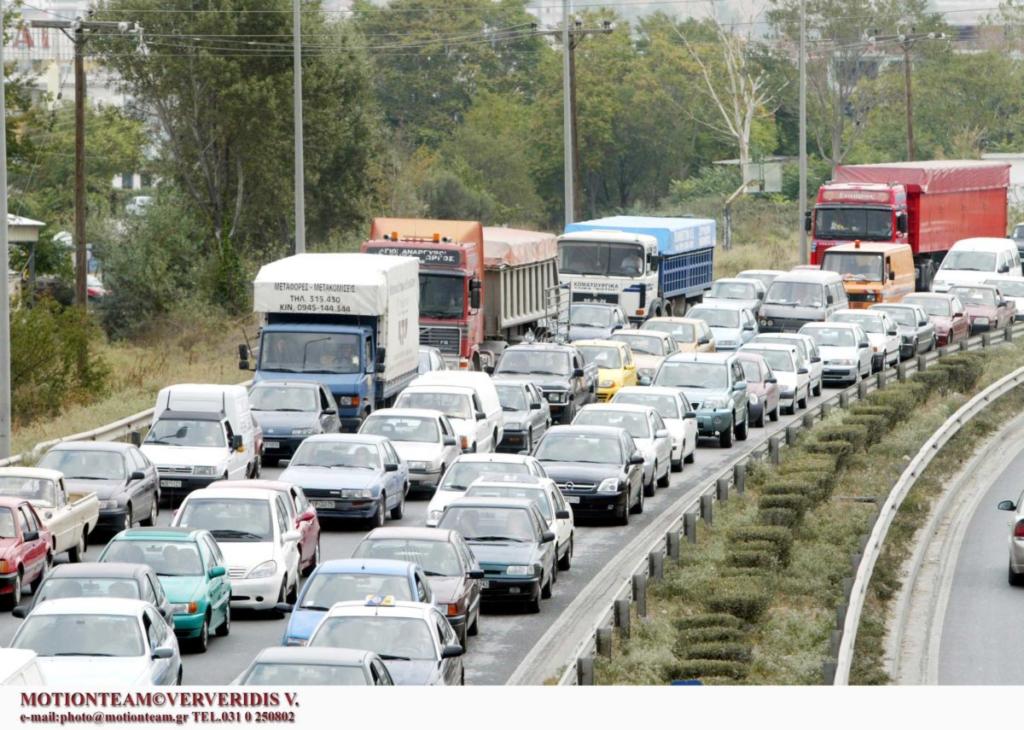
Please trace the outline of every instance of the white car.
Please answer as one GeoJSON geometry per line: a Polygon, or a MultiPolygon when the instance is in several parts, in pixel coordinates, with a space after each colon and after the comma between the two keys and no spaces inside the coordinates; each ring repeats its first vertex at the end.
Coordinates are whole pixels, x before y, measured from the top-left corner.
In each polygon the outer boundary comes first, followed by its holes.
{"type": "Polygon", "coordinates": [[[630,346],[637,369],[638,382],[642,385],[648,385],[653,382],[654,377],[663,360],[679,351],[679,345],[670,333],[653,329],[620,329],[610,336],[610,340],[622,342],[630,346]]]}
{"type": "Polygon", "coordinates": [[[33,650],[27,649],[0,648],[0,686],[41,686],[45,684],[39,665],[36,654],[33,650]]]}
{"type": "Polygon", "coordinates": [[[1024,277],[1016,276],[1011,277],[1004,277],[997,279],[986,279],[983,284],[997,286],[1004,297],[1015,304],[1017,321],[1024,320],[1024,277]]]}
{"type": "Polygon", "coordinates": [[[372,412],[364,421],[358,432],[387,437],[398,454],[408,464],[411,489],[433,491],[441,479],[460,453],[456,431],[447,416],[436,410],[420,409],[386,408],[372,412]]]}
{"type": "Polygon", "coordinates": [[[499,479],[487,476],[477,479],[464,494],[467,498],[490,497],[517,499],[531,499],[536,505],[551,532],[556,535],[556,556],[559,570],[570,570],[574,548],[574,518],[571,506],[567,504],[558,487],[553,480],[547,477],[526,477],[518,475],[508,475],[499,479]]]}
{"type": "Polygon", "coordinates": [[[748,344],[739,349],[744,352],[750,352],[762,356],[768,364],[777,379],[780,393],[780,407],[789,413],[794,413],[798,407],[802,409],[807,407],[811,391],[809,370],[806,362],[795,345],[787,344],[764,344],[748,344]]]}
{"type": "Polygon", "coordinates": [[[531,456],[525,455],[501,453],[489,454],[463,454],[458,457],[444,475],[427,508],[427,526],[436,527],[447,505],[463,496],[470,485],[482,476],[522,475],[528,477],[547,478],[546,473],[538,460],[531,456]]]}
{"type": "Polygon", "coordinates": [[[753,338],[750,344],[770,343],[795,345],[808,365],[812,395],[818,396],[822,394],[823,380],[823,359],[814,338],[807,335],[796,333],[762,333],[753,338]]]}
{"type": "MultiPolygon", "coordinates": [[[[411,384],[404,389],[395,402],[395,408],[439,410],[447,416],[456,433],[460,448],[464,452],[493,452],[496,445],[493,441],[493,426],[486,417],[478,396],[472,388],[459,386],[425,385],[411,384]]],[[[500,410],[496,416],[500,419],[500,410]]]]}
{"type": "Polygon", "coordinates": [[[174,516],[172,526],[207,530],[213,535],[225,558],[231,583],[231,608],[277,610],[277,603],[294,603],[299,583],[299,542],[301,534],[290,521],[285,495],[281,492],[255,488],[207,488],[190,493],[174,516]]]}
{"type": "Polygon", "coordinates": [[[810,323],[803,326],[799,332],[813,338],[818,346],[823,362],[823,382],[828,383],[850,384],[870,375],[872,355],[869,340],[863,329],[856,323],[810,323]]]}
{"type": "Polygon", "coordinates": [[[182,665],[178,643],[173,630],[156,608],[148,601],[123,598],[56,598],[37,604],[19,628],[11,643],[12,648],[33,650],[37,656],[36,660],[45,685],[81,686],[85,685],[134,686],[177,685],[182,681],[182,665]]]}
{"type": "Polygon", "coordinates": [[[629,386],[620,389],[610,401],[614,404],[627,404],[647,406],[654,408],[662,418],[670,433],[672,441],[672,470],[681,472],[684,463],[693,463],[697,444],[698,426],[696,412],[691,409],[682,390],[677,388],[650,386],[629,386]]]}
{"type": "Polygon", "coordinates": [[[899,361],[902,340],[896,323],[884,312],[880,310],[852,309],[840,309],[829,315],[827,322],[846,322],[858,324],[867,334],[870,343],[872,355],[872,368],[877,371],[890,366],[895,366],[899,361]]]}
{"type": "Polygon", "coordinates": [[[584,407],[573,421],[573,425],[618,427],[627,431],[644,457],[644,494],[649,497],[654,495],[656,487],[668,487],[670,480],[672,445],[670,434],[663,420],[656,410],[646,405],[609,404],[592,404],[584,407]]]}

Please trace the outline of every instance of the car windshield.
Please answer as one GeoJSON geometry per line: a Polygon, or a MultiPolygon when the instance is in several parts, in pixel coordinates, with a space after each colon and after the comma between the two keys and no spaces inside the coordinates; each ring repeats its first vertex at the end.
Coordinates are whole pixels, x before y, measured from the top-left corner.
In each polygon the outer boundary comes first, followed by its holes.
{"type": "Polygon", "coordinates": [[[262,662],[253,666],[239,684],[249,686],[315,686],[320,685],[343,686],[360,686],[369,684],[362,666],[333,665],[329,664],[267,663],[262,662]]]}
{"type": "Polygon", "coordinates": [[[856,347],[857,344],[854,332],[847,328],[829,327],[815,327],[800,331],[804,334],[807,334],[813,338],[819,347],[856,347]]]}
{"type": "Polygon", "coordinates": [[[951,314],[951,300],[943,297],[929,297],[913,298],[907,297],[903,300],[907,303],[912,303],[923,308],[928,315],[932,316],[949,317],[951,314]]]}
{"type": "Polygon", "coordinates": [[[699,306],[692,309],[687,313],[689,317],[700,319],[706,322],[710,327],[733,328],[739,328],[739,311],[732,309],[718,309],[710,307],[699,306]]]}
{"type": "Polygon", "coordinates": [[[532,500],[538,508],[545,520],[549,521],[553,519],[552,507],[544,490],[510,484],[508,485],[479,485],[471,486],[467,492],[467,498],[476,497],[488,497],[532,500]]]}
{"type": "Polygon", "coordinates": [[[903,325],[915,327],[917,323],[917,319],[915,313],[912,309],[892,307],[882,309],[890,318],[903,325]]]}
{"type": "Polygon", "coordinates": [[[695,328],[692,324],[684,323],[676,323],[667,321],[649,320],[642,325],[641,329],[648,329],[668,333],[678,342],[684,342],[689,343],[696,340],[695,328]]]}
{"type": "Polygon", "coordinates": [[[546,351],[535,349],[524,349],[520,350],[508,350],[501,356],[496,369],[496,373],[514,374],[547,374],[565,376],[569,374],[570,359],[568,353],[560,351],[546,351]]]}
{"type": "Polygon", "coordinates": [[[227,498],[198,498],[188,500],[181,511],[177,526],[209,530],[218,542],[270,542],[273,538],[270,504],[267,500],[259,499],[227,498]]]}
{"type": "MultiPolygon", "coordinates": [[[[143,644],[139,621],[135,616],[94,614],[52,614],[48,615],[30,614],[27,618],[11,644],[12,648],[31,649],[40,657],[79,656],[124,657],[137,657],[143,655],[143,644]]],[[[97,666],[92,670],[102,672],[97,666]]]]}
{"type": "Polygon", "coordinates": [[[608,409],[592,409],[584,408],[573,421],[574,425],[597,426],[607,426],[623,428],[634,438],[651,438],[649,423],[645,415],[641,413],[608,409]]]}
{"type": "Polygon", "coordinates": [[[578,433],[565,432],[547,434],[538,446],[534,455],[539,461],[558,462],[583,462],[609,464],[622,464],[623,460],[619,439],[611,435],[599,435],[591,433],[578,433]]]}
{"type": "Polygon", "coordinates": [[[341,334],[270,331],[263,334],[259,370],[292,373],[347,374],[360,372],[360,337],[355,334],[341,334]]]}
{"type": "Polygon", "coordinates": [[[767,289],[779,274],[777,273],[758,273],[750,271],[743,271],[738,274],[737,278],[755,279],[761,281],[764,286],[767,289]]]}
{"type": "Polygon", "coordinates": [[[392,441],[401,442],[440,443],[440,436],[437,421],[431,418],[405,416],[377,415],[369,417],[360,429],[362,433],[387,437],[392,441]]]}
{"type": "Polygon", "coordinates": [[[983,306],[994,307],[997,303],[997,299],[995,291],[978,287],[951,287],[950,294],[958,297],[965,306],[983,306]]]}
{"type": "Polygon", "coordinates": [[[496,388],[503,411],[523,411],[528,409],[526,395],[523,387],[519,385],[502,385],[496,384],[496,388]]]}
{"type": "Polygon", "coordinates": [[[884,333],[883,319],[877,315],[861,314],[850,312],[838,312],[829,317],[830,321],[855,323],[861,326],[864,331],[869,333],[880,334],[884,333]]]}
{"type": "Polygon", "coordinates": [[[679,403],[677,398],[669,395],[644,393],[635,391],[625,392],[620,391],[613,399],[613,403],[648,406],[654,408],[663,419],[678,419],[682,417],[679,412],[679,403]]]}
{"type": "Polygon", "coordinates": [[[371,572],[339,573],[319,571],[310,578],[299,603],[300,608],[328,610],[334,603],[345,601],[364,601],[371,597],[379,595],[392,596],[397,600],[415,601],[409,579],[405,575],[375,574],[371,572]]]}
{"type": "Polygon", "coordinates": [[[613,339],[627,344],[635,352],[659,356],[663,356],[666,354],[663,340],[659,337],[653,336],[631,334],[619,332],[613,335],[613,339]]]}
{"type": "Polygon", "coordinates": [[[856,281],[883,281],[883,258],[881,253],[868,253],[836,252],[832,250],[826,250],[821,270],[833,271],[839,274],[845,279],[856,281]]]}
{"type": "Polygon", "coordinates": [[[763,374],[760,366],[757,362],[741,357],[740,362],[743,368],[745,380],[749,382],[761,382],[763,378],[763,374]]]}
{"type": "Polygon", "coordinates": [[[151,427],[144,443],[149,444],[194,447],[223,448],[227,447],[225,432],[221,423],[216,420],[196,420],[173,418],[161,419],[151,427]]]}
{"type": "Polygon", "coordinates": [[[725,364],[717,363],[687,362],[665,362],[659,370],[653,385],[686,388],[724,389],[728,386],[728,369],[725,364]]]}
{"type": "Polygon", "coordinates": [[[390,616],[359,615],[355,616],[342,616],[325,619],[316,631],[310,642],[310,646],[345,648],[375,652],[384,660],[401,659],[439,661],[429,623],[421,618],[390,616]]]}
{"type": "Polygon", "coordinates": [[[1024,239],[1024,224],[1017,224],[1013,230],[1012,237],[1017,240],[1024,239]]]}
{"type": "Polygon", "coordinates": [[[472,420],[474,415],[471,397],[467,394],[420,391],[412,391],[406,390],[400,394],[394,407],[402,408],[425,409],[441,411],[450,418],[466,420],[472,420]]]}
{"type": "Polygon", "coordinates": [[[563,241],[558,244],[559,258],[558,271],[563,274],[575,274],[609,276],[636,276],[642,274],[644,269],[644,257],[642,247],[638,245],[575,241],[563,241]]]}
{"type": "Polygon", "coordinates": [[[893,215],[890,209],[867,208],[859,207],[818,207],[815,212],[815,236],[820,239],[863,240],[891,240],[893,215]]]}
{"type": "Polygon", "coordinates": [[[460,461],[456,461],[446,472],[439,486],[440,490],[464,491],[477,479],[481,477],[499,477],[505,475],[530,475],[529,466],[523,462],[460,461]]]}
{"type": "Polygon", "coordinates": [[[306,440],[299,447],[290,463],[292,467],[311,466],[333,468],[359,468],[373,470],[382,468],[379,450],[374,443],[346,442],[323,440],[306,440]]]}
{"type": "Polygon", "coordinates": [[[0,509],[0,539],[11,539],[16,537],[14,516],[10,509],[0,509]]]}
{"type": "Polygon", "coordinates": [[[249,397],[252,410],[263,411],[310,412],[319,411],[319,400],[317,391],[313,388],[280,386],[269,386],[261,385],[251,389],[249,397]]]}
{"type": "Polygon", "coordinates": [[[812,307],[821,307],[823,303],[823,286],[815,283],[780,281],[775,281],[768,291],[765,300],[765,304],[773,304],[812,307]]]}
{"type": "Polygon", "coordinates": [[[465,281],[462,276],[453,276],[440,274],[420,273],[419,278],[419,308],[420,316],[447,319],[460,317],[464,310],[464,295],[465,281]]]}
{"type": "Polygon", "coordinates": [[[709,298],[753,300],[757,298],[757,290],[755,285],[749,282],[735,281],[716,281],[705,296],[709,298]]]}
{"type": "Polygon", "coordinates": [[[0,496],[9,496],[51,505],[56,505],[56,488],[53,480],[36,478],[9,476],[2,476],[0,480],[0,496]]]}
{"type": "Polygon", "coordinates": [[[199,576],[204,574],[203,566],[196,543],[182,541],[157,541],[126,539],[116,539],[111,542],[101,555],[100,562],[118,562],[144,564],[150,567],[160,576],[199,576]]]}
{"type": "Polygon", "coordinates": [[[991,252],[960,250],[951,250],[945,257],[940,267],[943,270],[961,270],[991,272],[996,269],[996,254],[991,252]]]}
{"type": "Polygon", "coordinates": [[[795,367],[791,353],[783,350],[753,349],[744,348],[745,350],[762,356],[772,369],[776,371],[787,372],[795,372],[795,367]]]}
{"type": "Polygon", "coordinates": [[[447,540],[427,540],[395,538],[369,539],[361,541],[352,556],[358,558],[402,560],[418,564],[428,576],[446,576],[453,577],[462,575],[463,569],[457,554],[457,548],[447,540]]]}
{"type": "Polygon", "coordinates": [[[753,341],[754,344],[760,343],[769,344],[767,343],[782,344],[794,347],[806,358],[810,357],[807,342],[800,338],[796,337],[792,338],[777,335],[768,334],[764,335],[758,335],[753,341]]]}
{"type": "Polygon", "coordinates": [[[125,461],[121,453],[110,451],[55,449],[47,453],[40,462],[38,466],[62,472],[67,479],[113,480],[118,481],[126,479],[125,461]]]}
{"type": "Polygon", "coordinates": [[[43,584],[36,599],[36,603],[51,599],[82,597],[119,598],[140,599],[138,583],[131,578],[79,577],[73,577],[65,578],[54,576],[46,580],[43,584]]]}
{"type": "Polygon", "coordinates": [[[507,541],[527,543],[533,543],[539,540],[528,510],[518,507],[490,507],[464,506],[456,501],[446,509],[438,524],[438,528],[456,530],[469,542],[492,541],[507,541]]]}
{"type": "Polygon", "coordinates": [[[619,348],[607,346],[584,346],[578,347],[586,363],[596,364],[599,368],[608,369],[619,369],[623,366],[619,348]]]}
{"type": "Polygon", "coordinates": [[[998,286],[1004,295],[1011,297],[1024,297],[1024,281],[1013,281],[1004,279],[995,281],[985,281],[986,284],[998,286]]]}
{"type": "Polygon", "coordinates": [[[608,327],[611,323],[613,310],[609,307],[593,305],[577,304],[573,304],[570,308],[570,324],[575,326],[608,327]]]}

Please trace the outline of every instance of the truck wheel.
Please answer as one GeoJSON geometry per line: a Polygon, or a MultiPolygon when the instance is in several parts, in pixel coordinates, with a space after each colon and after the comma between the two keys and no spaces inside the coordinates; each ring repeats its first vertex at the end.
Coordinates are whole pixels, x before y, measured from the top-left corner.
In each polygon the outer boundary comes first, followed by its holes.
{"type": "Polygon", "coordinates": [[[73,563],[77,563],[82,561],[82,557],[87,549],[86,531],[84,528],[79,537],[78,543],[72,548],[68,552],[69,561],[73,563]]]}

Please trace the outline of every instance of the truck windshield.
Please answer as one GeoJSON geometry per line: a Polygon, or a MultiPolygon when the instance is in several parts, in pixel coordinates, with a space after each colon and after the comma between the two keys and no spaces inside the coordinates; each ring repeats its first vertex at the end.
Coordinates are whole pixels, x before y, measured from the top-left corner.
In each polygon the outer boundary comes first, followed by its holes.
{"type": "Polygon", "coordinates": [[[278,386],[262,386],[253,387],[249,395],[252,410],[262,411],[305,412],[319,411],[318,394],[315,389],[304,387],[278,386]]]}
{"type": "Polygon", "coordinates": [[[833,271],[839,274],[845,279],[857,281],[883,281],[883,262],[882,255],[877,253],[867,253],[835,252],[827,249],[822,265],[822,270],[833,271]]]}
{"type": "Polygon", "coordinates": [[[419,310],[421,316],[439,318],[458,318],[464,315],[464,279],[460,276],[420,273],[419,278],[419,310]]]}
{"type": "Polygon", "coordinates": [[[612,276],[638,276],[644,272],[644,261],[643,248],[636,245],[573,241],[563,241],[558,244],[559,252],[559,272],[565,274],[612,276]]]}
{"type": "Polygon", "coordinates": [[[538,374],[569,375],[569,357],[567,353],[554,351],[548,352],[533,350],[507,350],[501,357],[496,369],[496,373],[515,374],[538,374]]]}
{"type": "Polygon", "coordinates": [[[145,440],[147,444],[199,447],[227,447],[224,429],[219,421],[195,420],[189,420],[174,418],[158,420],[150,430],[145,440]]]}
{"type": "Polygon", "coordinates": [[[399,408],[426,409],[441,411],[450,418],[469,420],[474,419],[474,413],[470,396],[465,394],[421,391],[414,392],[404,391],[394,405],[399,408]]]}
{"type": "Polygon", "coordinates": [[[822,239],[832,239],[891,240],[893,214],[890,209],[882,209],[859,207],[819,207],[815,214],[815,237],[822,239]]]}
{"type": "Polygon", "coordinates": [[[15,497],[32,501],[37,501],[52,505],[56,503],[55,487],[51,480],[10,476],[0,477],[0,495],[15,497]]]}
{"type": "Polygon", "coordinates": [[[360,372],[359,354],[360,350],[359,336],[355,334],[335,334],[315,332],[276,332],[264,332],[260,357],[260,369],[266,371],[298,373],[345,374],[360,372]]]}
{"type": "Polygon", "coordinates": [[[996,254],[989,252],[960,250],[962,251],[950,251],[943,260],[940,269],[947,270],[959,270],[991,272],[995,270],[996,254]]]}
{"type": "Polygon", "coordinates": [[[614,347],[598,346],[580,346],[579,349],[586,363],[595,363],[599,368],[610,369],[620,369],[622,365],[619,349],[614,347]]]}
{"type": "Polygon", "coordinates": [[[784,281],[775,281],[766,295],[765,304],[773,304],[812,307],[820,307],[824,304],[821,284],[784,281]]]}
{"type": "Polygon", "coordinates": [[[59,449],[49,451],[40,462],[39,466],[63,472],[66,479],[125,480],[126,473],[124,458],[120,453],[111,451],[59,449]]]}

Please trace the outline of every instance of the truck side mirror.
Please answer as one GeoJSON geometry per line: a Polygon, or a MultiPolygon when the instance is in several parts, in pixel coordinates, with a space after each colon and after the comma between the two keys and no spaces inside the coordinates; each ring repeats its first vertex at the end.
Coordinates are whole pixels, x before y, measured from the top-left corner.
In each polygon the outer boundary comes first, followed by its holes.
{"type": "Polygon", "coordinates": [[[470,281],[469,290],[470,288],[470,308],[476,310],[480,309],[481,305],[481,282],[475,278],[470,281]]]}
{"type": "Polygon", "coordinates": [[[804,215],[804,228],[806,232],[811,232],[812,228],[812,215],[810,211],[806,211],[804,215]]]}
{"type": "Polygon", "coordinates": [[[890,269],[888,273],[888,277],[889,281],[894,281],[895,279],[895,273],[894,271],[890,269]]]}
{"type": "Polygon", "coordinates": [[[250,351],[248,345],[244,344],[238,344],[239,370],[250,370],[250,351]]]}
{"type": "Polygon", "coordinates": [[[904,233],[904,234],[908,232],[908,218],[907,213],[903,212],[898,214],[896,221],[897,225],[897,229],[900,233],[904,233]]]}
{"type": "Polygon", "coordinates": [[[381,373],[385,372],[386,354],[386,348],[378,348],[377,352],[376,365],[376,372],[381,373]]]}

